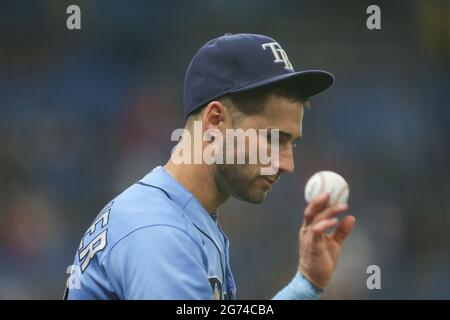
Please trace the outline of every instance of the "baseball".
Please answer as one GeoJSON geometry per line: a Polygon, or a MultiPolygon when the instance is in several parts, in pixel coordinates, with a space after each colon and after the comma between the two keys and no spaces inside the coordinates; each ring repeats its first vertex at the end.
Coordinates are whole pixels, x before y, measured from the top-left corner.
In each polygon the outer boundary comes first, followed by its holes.
{"type": "Polygon", "coordinates": [[[315,196],[325,192],[330,193],[330,198],[327,206],[338,204],[347,203],[349,195],[349,188],[347,183],[343,177],[336,173],[331,171],[321,171],[316,173],[307,181],[305,189],[305,199],[308,204],[315,196]]]}

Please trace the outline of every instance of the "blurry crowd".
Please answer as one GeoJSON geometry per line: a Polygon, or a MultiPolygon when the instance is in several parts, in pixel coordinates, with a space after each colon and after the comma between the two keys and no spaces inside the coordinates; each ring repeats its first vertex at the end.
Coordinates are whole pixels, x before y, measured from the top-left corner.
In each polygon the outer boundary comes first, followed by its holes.
{"type": "Polygon", "coordinates": [[[336,83],[330,90],[313,99],[304,117],[302,141],[295,151],[296,173],[277,182],[264,205],[254,205],[230,200],[219,213],[221,224],[231,241],[231,262],[237,283],[239,298],[268,299],[295,274],[298,255],[297,233],[302,221],[303,189],[308,178],[317,171],[327,169],[341,173],[350,184],[350,210],[357,218],[356,229],[348,241],[334,278],[323,297],[331,299],[348,298],[450,298],[450,253],[447,236],[450,231],[450,107],[447,95],[450,83],[450,2],[437,0],[381,2],[382,30],[370,31],[365,26],[367,3],[348,0],[344,6],[325,1],[285,1],[282,6],[276,1],[242,1],[230,7],[225,0],[197,1],[78,1],[82,11],[82,31],[68,31],[65,25],[67,1],[0,2],[0,298],[61,298],[65,285],[67,268],[72,262],[81,237],[101,208],[113,198],[156,166],[165,163],[173,146],[170,137],[172,130],[183,127],[182,92],[184,73],[195,51],[208,40],[226,33],[250,32],[269,35],[280,42],[296,69],[317,68],[328,70],[336,76],[336,83]],[[382,290],[367,290],[368,265],[381,266],[382,290]]]}

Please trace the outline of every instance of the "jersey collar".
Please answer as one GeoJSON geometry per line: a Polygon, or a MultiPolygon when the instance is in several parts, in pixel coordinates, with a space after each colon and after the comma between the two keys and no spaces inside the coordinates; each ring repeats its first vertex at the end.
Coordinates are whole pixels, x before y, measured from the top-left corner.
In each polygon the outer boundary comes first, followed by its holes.
{"type": "Polygon", "coordinates": [[[181,184],[165,170],[163,166],[158,166],[143,178],[140,182],[154,186],[163,189],[175,203],[183,209],[186,215],[196,227],[207,233],[218,241],[218,235],[217,231],[220,231],[218,226],[217,215],[210,215],[197,199],[181,184]]]}

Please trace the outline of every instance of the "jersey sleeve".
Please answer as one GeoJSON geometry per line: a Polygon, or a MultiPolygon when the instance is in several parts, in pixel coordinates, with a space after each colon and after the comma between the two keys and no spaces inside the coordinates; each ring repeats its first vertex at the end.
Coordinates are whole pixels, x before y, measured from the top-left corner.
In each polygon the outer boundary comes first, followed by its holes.
{"type": "Polygon", "coordinates": [[[119,241],[104,260],[103,264],[109,276],[112,288],[121,299],[148,299],[152,300],[162,299],[166,300],[187,299],[212,299],[212,292],[202,257],[201,250],[196,242],[185,232],[175,227],[162,225],[144,227],[134,231],[119,241]]]}
{"type": "Polygon", "coordinates": [[[320,295],[323,293],[323,289],[319,289],[314,286],[298,271],[295,276],[290,283],[276,294],[271,300],[316,300],[320,299],[320,295]]]}

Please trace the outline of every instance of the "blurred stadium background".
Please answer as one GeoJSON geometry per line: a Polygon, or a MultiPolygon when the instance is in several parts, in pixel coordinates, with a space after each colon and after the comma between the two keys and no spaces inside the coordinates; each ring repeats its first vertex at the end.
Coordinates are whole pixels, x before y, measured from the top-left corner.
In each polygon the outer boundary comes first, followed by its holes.
{"type": "Polygon", "coordinates": [[[67,266],[71,264],[81,236],[101,208],[118,193],[167,159],[173,146],[169,138],[172,130],[183,126],[181,98],[184,73],[193,54],[205,41],[226,33],[252,32],[270,35],[283,44],[295,68],[321,68],[333,72],[337,79],[333,88],[312,100],[312,108],[305,113],[304,138],[296,152],[296,173],[280,181],[264,204],[257,206],[231,200],[220,213],[223,227],[231,239],[231,260],[240,298],[268,299],[294,275],[297,259],[297,232],[304,206],[303,189],[308,177],[318,170],[329,169],[340,173],[350,182],[350,211],[357,216],[357,227],[347,244],[337,272],[324,297],[330,299],[450,298],[450,200],[450,110],[448,94],[450,87],[450,0],[413,1],[280,1],[258,0],[232,2],[223,0],[199,1],[65,1],[0,1],[0,298],[60,299],[65,285],[67,266]],[[82,31],[66,30],[66,6],[77,3],[82,9],[82,31]],[[381,6],[382,31],[371,31],[365,28],[366,9],[371,3],[381,6]],[[382,289],[370,291],[366,287],[366,267],[372,264],[381,266],[382,289]]]}

